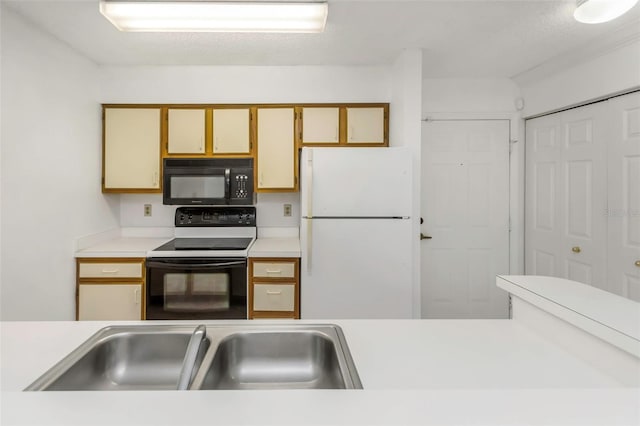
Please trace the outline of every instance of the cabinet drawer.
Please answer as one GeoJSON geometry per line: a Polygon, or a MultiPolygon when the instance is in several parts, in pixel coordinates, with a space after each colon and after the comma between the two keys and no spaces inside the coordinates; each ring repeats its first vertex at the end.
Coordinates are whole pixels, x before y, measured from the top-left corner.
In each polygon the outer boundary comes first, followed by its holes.
{"type": "Polygon", "coordinates": [[[287,278],[295,278],[295,263],[289,262],[253,262],[253,277],[263,277],[276,278],[280,277],[287,278]]]}
{"type": "Polygon", "coordinates": [[[293,311],[295,307],[295,285],[293,284],[254,284],[254,292],[253,311],[293,311]]]}
{"type": "Polygon", "coordinates": [[[142,263],[79,263],[79,278],[98,278],[102,277],[111,278],[142,278],[142,263]]]}

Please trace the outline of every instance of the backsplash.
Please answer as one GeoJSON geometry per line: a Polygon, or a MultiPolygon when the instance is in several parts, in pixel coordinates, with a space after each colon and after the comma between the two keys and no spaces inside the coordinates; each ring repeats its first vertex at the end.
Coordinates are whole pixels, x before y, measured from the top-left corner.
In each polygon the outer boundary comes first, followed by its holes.
{"type": "MultiPolygon", "coordinates": [[[[162,205],[162,194],[120,194],[120,227],[173,227],[175,210],[177,206],[162,205]],[[145,204],[151,204],[151,216],[144,216],[145,204]]],[[[300,221],[300,193],[258,193],[256,205],[257,213],[257,227],[299,227],[300,221]],[[291,216],[287,217],[283,216],[284,204],[291,204],[292,209],[291,216]]]]}

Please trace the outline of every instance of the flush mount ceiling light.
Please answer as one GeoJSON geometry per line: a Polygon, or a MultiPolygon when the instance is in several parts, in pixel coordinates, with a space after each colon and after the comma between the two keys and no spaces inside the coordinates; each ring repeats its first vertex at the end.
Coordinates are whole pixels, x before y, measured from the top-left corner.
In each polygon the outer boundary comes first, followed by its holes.
{"type": "Polygon", "coordinates": [[[324,31],[328,11],[328,5],[326,0],[302,2],[270,1],[214,1],[198,0],[180,1],[158,0],[154,1],[100,0],[100,12],[115,26],[122,31],[155,32],[239,32],[314,33],[324,31]]]}
{"type": "Polygon", "coordinates": [[[574,13],[574,18],[578,21],[583,23],[594,24],[610,21],[622,15],[631,9],[639,0],[577,0],[577,7],[574,13]]]}

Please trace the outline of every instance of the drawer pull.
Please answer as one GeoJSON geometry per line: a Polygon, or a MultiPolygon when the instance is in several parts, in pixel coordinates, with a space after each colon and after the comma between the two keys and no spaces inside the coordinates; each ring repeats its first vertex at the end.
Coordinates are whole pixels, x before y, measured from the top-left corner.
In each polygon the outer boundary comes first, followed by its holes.
{"type": "Polygon", "coordinates": [[[280,274],[283,272],[280,270],[272,270],[266,269],[266,272],[269,274],[280,274]]]}
{"type": "Polygon", "coordinates": [[[119,269],[103,269],[101,272],[104,274],[109,274],[118,273],[119,271],[119,269]]]}
{"type": "Polygon", "coordinates": [[[268,290],[266,291],[267,295],[281,295],[282,293],[282,291],[276,291],[268,290]]]}

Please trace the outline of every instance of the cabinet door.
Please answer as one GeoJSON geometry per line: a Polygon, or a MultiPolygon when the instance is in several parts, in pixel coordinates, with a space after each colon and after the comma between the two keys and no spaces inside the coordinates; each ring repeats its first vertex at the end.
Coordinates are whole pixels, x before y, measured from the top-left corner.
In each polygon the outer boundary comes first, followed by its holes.
{"type": "Polygon", "coordinates": [[[377,144],[382,145],[387,143],[386,139],[385,118],[385,107],[347,107],[347,144],[377,144]]]}
{"type": "Polygon", "coordinates": [[[142,320],[142,284],[117,284],[113,283],[95,284],[79,284],[78,307],[78,320],[142,320]]]}
{"type": "Polygon", "coordinates": [[[168,139],[167,150],[169,154],[205,154],[205,109],[168,109],[168,139]]]}
{"type": "Polygon", "coordinates": [[[253,311],[259,311],[286,312],[293,312],[295,309],[295,283],[254,283],[253,302],[253,311]]]}
{"type": "Polygon", "coordinates": [[[294,127],[294,108],[257,108],[257,179],[258,183],[257,190],[296,190],[296,166],[297,158],[295,154],[294,127]]]}
{"type": "Polygon", "coordinates": [[[302,110],[302,143],[311,145],[316,144],[339,144],[339,107],[304,107],[302,110]]]}
{"type": "Polygon", "coordinates": [[[160,108],[104,108],[104,151],[103,174],[103,192],[118,192],[122,190],[142,190],[146,192],[156,192],[160,190],[160,137],[161,119],[160,108]]]}
{"type": "Polygon", "coordinates": [[[250,111],[247,107],[242,109],[214,109],[213,114],[213,154],[251,154],[250,131],[250,111]]]}

